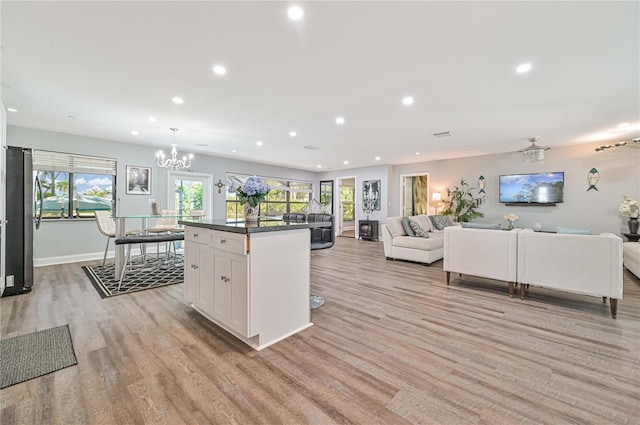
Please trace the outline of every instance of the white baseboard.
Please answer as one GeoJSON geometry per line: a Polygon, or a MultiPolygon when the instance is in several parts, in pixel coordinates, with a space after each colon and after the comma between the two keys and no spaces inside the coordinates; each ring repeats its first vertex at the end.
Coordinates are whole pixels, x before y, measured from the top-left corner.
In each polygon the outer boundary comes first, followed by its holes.
{"type": "MultiPolygon", "coordinates": [[[[76,254],[63,256],[59,256],[40,258],[34,258],[34,266],[38,267],[79,262],[84,262],[98,260],[102,260],[104,252],[94,252],[92,253],[76,254]]],[[[156,254],[157,252],[155,246],[149,246],[147,249],[147,254],[156,254]]],[[[139,248],[133,248],[131,256],[137,256],[141,254],[139,248]]],[[[115,251],[109,251],[107,254],[107,259],[113,259],[115,256],[115,251]]],[[[159,253],[164,253],[165,251],[161,245],[159,253]]],[[[178,250],[179,253],[181,250],[178,250]]]]}

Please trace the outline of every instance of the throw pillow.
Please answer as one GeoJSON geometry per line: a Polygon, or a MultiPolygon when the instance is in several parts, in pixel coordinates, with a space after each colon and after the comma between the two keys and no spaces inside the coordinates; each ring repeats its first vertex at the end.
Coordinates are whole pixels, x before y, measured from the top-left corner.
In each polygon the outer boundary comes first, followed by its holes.
{"type": "Polygon", "coordinates": [[[410,225],[410,221],[409,217],[404,216],[403,218],[402,216],[402,225],[404,229],[408,236],[415,236],[415,232],[414,231],[411,227],[410,225]]]}
{"type": "Polygon", "coordinates": [[[435,230],[440,231],[441,231],[446,227],[452,226],[453,224],[449,218],[445,216],[441,215],[432,215],[428,217],[431,221],[435,230]]]}
{"type": "Polygon", "coordinates": [[[426,238],[430,237],[429,236],[428,232],[418,224],[415,220],[409,219],[409,224],[411,228],[414,232],[416,236],[426,238]]]}
{"type": "Polygon", "coordinates": [[[573,228],[557,226],[557,233],[560,234],[572,234],[591,235],[592,233],[592,229],[585,229],[573,228]]]}
{"type": "Polygon", "coordinates": [[[464,228],[484,229],[491,230],[501,230],[501,226],[498,224],[490,224],[476,223],[472,223],[462,222],[461,225],[464,228]]]}

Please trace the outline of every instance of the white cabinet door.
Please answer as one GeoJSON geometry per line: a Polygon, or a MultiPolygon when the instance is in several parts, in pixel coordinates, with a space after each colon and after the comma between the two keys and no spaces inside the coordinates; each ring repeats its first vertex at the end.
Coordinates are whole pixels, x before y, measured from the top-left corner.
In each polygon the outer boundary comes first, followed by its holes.
{"type": "Polygon", "coordinates": [[[198,294],[196,300],[196,306],[209,315],[214,310],[215,300],[214,285],[212,281],[213,271],[213,250],[207,245],[198,245],[198,249],[195,253],[198,259],[197,262],[198,290],[198,294]]]}
{"type": "Polygon", "coordinates": [[[229,255],[227,266],[230,273],[231,280],[229,283],[229,298],[227,320],[228,326],[237,332],[244,336],[249,337],[248,322],[248,313],[250,310],[248,295],[247,256],[229,255]]]}
{"type": "Polygon", "coordinates": [[[214,250],[214,307],[211,313],[212,317],[218,320],[226,326],[244,336],[248,336],[248,292],[247,269],[247,257],[242,255],[225,252],[218,250],[214,250]]]}
{"type": "Polygon", "coordinates": [[[231,277],[227,271],[228,267],[227,265],[228,261],[227,254],[217,250],[213,250],[214,266],[213,278],[214,302],[213,308],[210,315],[215,319],[225,324],[227,319],[229,291],[229,284],[231,277]]]}
{"type": "Polygon", "coordinates": [[[190,303],[195,303],[198,297],[199,279],[198,271],[199,265],[199,257],[198,253],[200,246],[202,245],[190,242],[186,242],[185,246],[184,279],[185,279],[184,292],[185,300],[190,303]]]}

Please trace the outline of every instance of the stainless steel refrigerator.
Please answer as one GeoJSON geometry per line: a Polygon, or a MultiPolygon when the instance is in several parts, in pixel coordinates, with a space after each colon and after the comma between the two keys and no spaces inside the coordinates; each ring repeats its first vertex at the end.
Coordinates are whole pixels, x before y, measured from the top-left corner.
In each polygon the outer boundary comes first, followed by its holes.
{"type": "MultiPolygon", "coordinates": [[[[19,147],[7,147],[6,158],[6,215],[5,276],[5,288],[1,296],[17,295],[31,291],[34,282],[33,259],[33,235],[34,227],[39,228],[41,217],[41,211],[34,217],[34,210],[35,204],[34,191],[40,200],[42,192],[38,180],[34,176],[33,167],[32,150],[19,147]]],[[[40,207],[42,202],[37,202],[40,207]]]]}

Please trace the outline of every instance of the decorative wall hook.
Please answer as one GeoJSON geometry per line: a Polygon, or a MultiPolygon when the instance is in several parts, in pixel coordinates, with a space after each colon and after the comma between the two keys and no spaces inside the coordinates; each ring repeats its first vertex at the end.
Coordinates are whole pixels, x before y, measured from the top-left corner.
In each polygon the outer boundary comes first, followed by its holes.
{"type": "Polygon", "coordinates": [[[219,180],[214,186],[218,187],[218,193],[221,193],[222,188],[226,186],[221,180],[220,178],[219,180]]]}

